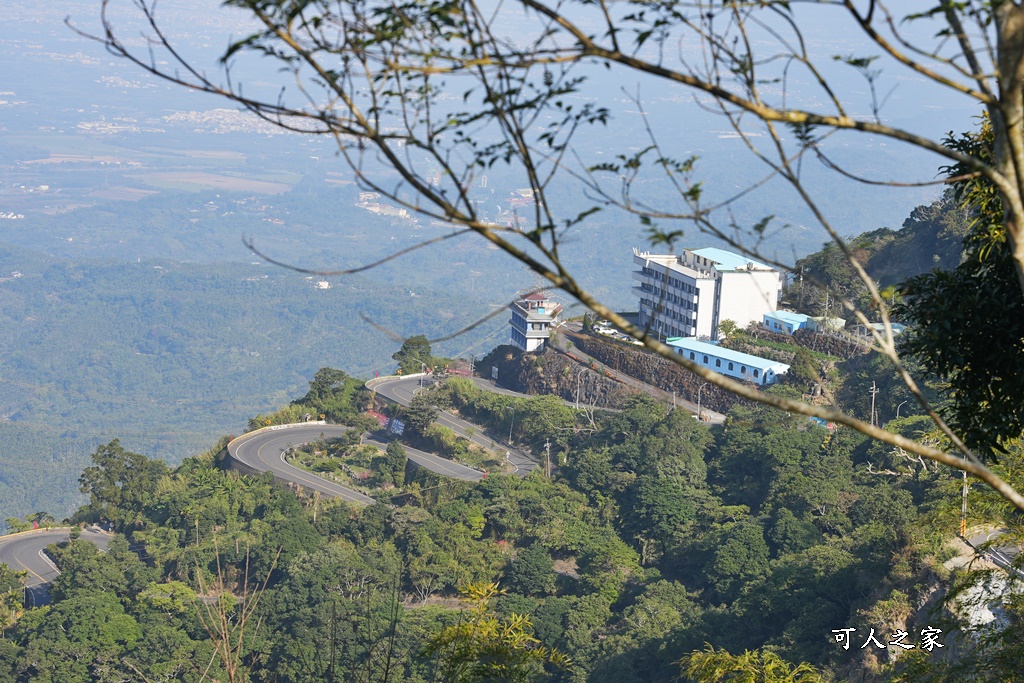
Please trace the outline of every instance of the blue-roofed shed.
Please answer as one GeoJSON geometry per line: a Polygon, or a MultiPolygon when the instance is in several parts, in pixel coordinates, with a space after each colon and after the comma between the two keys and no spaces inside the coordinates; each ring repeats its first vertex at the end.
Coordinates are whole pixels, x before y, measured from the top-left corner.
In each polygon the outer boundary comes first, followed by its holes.
{"type": "Polygon", "coordinates": [[[797,330],[812,326],[812,318],[806,315],[789,311],[781,310],[764,314],[762,326],[771,331],[790,335],[797,330]]]}
{"type": "Polygon", "coordinates": [[[773,384],[780,375],[787,374],[790,365],[736,351],[691,338],[669,338],[666,343],[675,348],[676,352],[688,359],[726,376],[762,385],[773,384]]]}

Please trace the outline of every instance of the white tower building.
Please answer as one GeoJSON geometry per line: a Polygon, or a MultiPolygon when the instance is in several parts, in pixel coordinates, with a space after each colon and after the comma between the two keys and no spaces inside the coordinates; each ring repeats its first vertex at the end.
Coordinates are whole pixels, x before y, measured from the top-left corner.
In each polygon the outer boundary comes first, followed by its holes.
{"type": "Polygon", "coordinates": [[[512,313],[510,321],[512,344],[522,350],[528,352],[542,350],[549,337],[551,328],[557,321],[558,314],[561,310],[561,306],[557,304],[541,293],[533,293],[513,302],[509,307],[512,313]]]}

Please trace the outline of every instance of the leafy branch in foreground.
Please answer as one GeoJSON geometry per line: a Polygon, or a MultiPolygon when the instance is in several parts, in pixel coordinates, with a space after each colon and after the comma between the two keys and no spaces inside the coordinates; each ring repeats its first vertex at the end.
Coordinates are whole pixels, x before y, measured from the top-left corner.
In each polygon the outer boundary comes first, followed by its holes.
{"type": "MultiPolygon", "coordinates": [[[[807,16],[800,2],[574,2],[554,4],[532,0],[484,6],[472,0],[349,0],[227,0],[256,22],[257,30],[230,45],[224,56],[225,84],[215,82],[176,49],[146,0],[135,1],[150,49],[136,52],[113,30],[109,0],[102,0],[102,41],[109,51],[168,81],[228,98],[263,119],[288,130],[332,136],[360,186],[424,216],[474,232],[659,355],[740,396],[784,410],[842,424],[879,441],[979,477],[1022,511],[1024,497],[984,465],[989,454],[970,449],[970,432],[955,432],[930,405],[901,359],[891,325],[889,305],[828,216],[828,206],[804,182],[804,156],[823,156],[834,133],[864,134],[935,154],[957,168],[956,177],[984,179],[1000,206],[1004,249],[1019,291],[1024,292],[1024,101],[1024,7],[1013,2],[943,1],[899,21],[881,1],[862,7],[849,0],[826,5],[832,31],[856,30],[876,55],[848,54],[839,59],[866,80],[869,93],[861,100],[830,79],[809,46],[807,16]],[[770,231],[767,219],[744,228],[730,215],[730,203],[709,203],[691,161],[666,152],[645,116],[647,141],[627,140],[613,164],[585,164],[573,143],[579,131],[611,121],[604,90],[592,97],[586,88],[595,64],[675,94],[692,93],[728,124],[769,177],[791,187],[828,240],[833,241],[868,293],[866,309],[844,300],[845,311],[862,323],[882,322],[873,340],[954,450],[950,451],[894,434],[845,413],[759,391],[680,357],[648,331],[631,325],[579,282],[560,251],[567,235],[598,208],[617,208],[636,216],[643,231],[670,249],[684,236],[677,224],[688,224],[770,264],[784,265],[759,251],[770,231]],[[992,151],[989,157],[884,121],[883,79],[890,69],[928,81],[985,109],[991,123],[992,151]],[[502,222],[487,219],[470,193],[475,178],[501,166],[530,197],[531,203],[502,222]],[[296,80],[295,91],[266,101],[248,96],[231,77],[231,65],[248,55],[271,59],[296,80]],[[564,180],[575,177],[594,204],[582,210],[566,205],[564,180]],[[638,190],[652,178],[668,184],[675,196],[655,205],[638,190]],[[929,22],[931,41],[920,43],[903,32],[908,22],[929,22]],[[749,134],[750,122],[759,124],[759,139],[749,134]]],[[[849,172],[827,157],[829,167],[866,182],[881,182],[849,172]]],[[[1011,373],[1024,374],[1018,355],[1011,351],[1011,373]]],[[[1004,423],[1003,438],[1017,437],[1015,423],[1004,423]]],[[[942,325],[942,318],[916,321],[919,326],[942,325]]],[[[732,194],[741,197],[765,180],[732,194]]]]}
{"type": "Polygon", "coordinates": [[[570,660],[559,651],[543,647],[532,634],[532,625],[529,616],[513,614],[503,620],[493,612],[492,601],[503,593],[495,583],[468,584],[461,592],[467,611],[458,623],[444,629],[431,639],[424,651],[423,656],[436,658],[435,678],[446,683],[468,683],[474,681],[500,681],[510,683],[531,680],[543,664],[567,669],[571,664],[570,660]]]}

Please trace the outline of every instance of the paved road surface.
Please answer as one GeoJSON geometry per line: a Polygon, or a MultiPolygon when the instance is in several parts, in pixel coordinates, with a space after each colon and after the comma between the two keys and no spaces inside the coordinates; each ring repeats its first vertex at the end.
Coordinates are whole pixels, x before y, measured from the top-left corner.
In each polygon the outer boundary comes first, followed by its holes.
{"type": "MultiPolygon", "coordinates": [[[[289,447],[317,440],[322,435],[328,438],[340,437],[350,428],[345,426],[316,423],[307,425],[293,425],[275,429],[267,428],[246,434],[230,442],[228,446],[230,455],[239,462],[261,472],[269,471],[277,478],[317,491],[329,497],[339,497],[347,501],[363,505],[371,505],[375,502],[373,498],[288,464],[284,459],[284,453],[289,447]]],[[[416,464],[444,476],[470,481],[483,479],[482,472],[438,456],[405,446],[407,457],[416,464]]],[[[387,449],[387,442],[363,435],[363,442],[387,449]]]]}
{"type": "MultiPolygon", "coordinates": [[[[453,430],[457,434],[486,449],[499,452],[505,451],[507,460],[511,463],[517,476],[524,476],[537,467],[539,463],[524,452],[509,445],[499,436],[486,433],[481,427],[448,413],[440,411],[435,422],[453,430]]],[[[416,392],[420,387],[421,376],[379,378],[368,383],[368,387],[381,396],[404,406],[408,406],[416,392]]],[[[502,389],[499,393],[519,395],[502,389]]]]}
{"type": "MultiPolygon", "coordinates": [[[[45,555],[44,550],[47,546],[70,540],[70,528],[59,528],[24,533],[0,537],[0,563],[6,564],[15,571],[27,571],[26,586],[26,594],[29,604],[36,607],[49,604],[50,600],[48,584],[60,574],[57,568],[45,555]]],[[[102,549],[106,548],[112,535],[95,529],[84,529],[80,538],[94,543],[102,549]]]]}
{"type": "Polygon", "coordinates": [[[230,457],[260,472],[271,472],[276,478],[296,484],[330,497],[338,497],[350,502],[370,506],[376,501],[372,498],[288,464],[284,459],[284,454],[290,447],[317,440],[321,435],[329,438],[342,436],[349,428],[338,425],[313,424],[289,426],[279,429],[266,428],[245,434],[231,441],[228,445],[230,457]]]}
{"type": "MultiPolygon", "coordinates": [[[[998,546],[994,545],[983,551],[978,551],[980,555],[1009,572],[1024,578],[1024,572],[1014,567],[1013,563],[1021,553],[1017,547],[1008,545],[998,546]]],[[[1004,528],[986,528],[972,531],[966,540],[975,549],[985,544],[996,540],[1008,531],[1004,528]]]]}
{"type": "MultiPolygon", "coordinates": [[[[447,477],[469,481],[478,481],[484,479],[484,473],[480,471],[453,461],[449,459],[403,445],[408,459],[428,470],[447,477]]],[[[387,449],[388,442],[370,436],[364,435],[363,442],[375,445],[382,449],[387,449]]]]}

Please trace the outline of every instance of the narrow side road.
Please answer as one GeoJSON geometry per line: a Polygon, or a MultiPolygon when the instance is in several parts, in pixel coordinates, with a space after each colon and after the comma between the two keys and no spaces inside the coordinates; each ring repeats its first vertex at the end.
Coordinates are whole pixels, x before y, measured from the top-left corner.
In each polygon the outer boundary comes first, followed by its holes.
{"type": "MultiPolygon", "coordinates": [[[[26,571],[26,597],[29,606],[38,607],[49,604],[50,600],[48,585],[61,573],[44,552],[47,546],[70,540],[70,528],[66,527],[25,532],[0,537],[0,563],[6,564],[15,571],[26,571]]],[[[95,544],[101,549],[105,549],[113,535],[93,528],[87,528],[82,531],[81,538],[95,544]]]]}
{"type": "MultiPolygon", "coordinates": [[[[513,447],[505,442],[501,436],[486,433],[483,428],[446,412],[440,411],[435,422],[446,427],[475,444],[492,451],[505,451],[507,460],[514,468],[515,476],[525,477],[529,472],[538,467],[539,463],[522,450],[513,447]]],[[[408,406],[420,386],[421,375],[407,376],[383,377],[367,382],[367,387],[382,397],[404,406],[408,406]]],[[[499,393],[519,395],[502,389],[499,393]]],[[[492,389],[478,384],[487,391],[492,389]]]]}
{"type": "Polygon", "coordinates": [[[1004,528],[983,527],[969,531],[968,535],[965,539],[969,545],[975,549],[978,555],[990,561],[1003,569],[1007,572],[1020,578],[1024,578],[1024,571],[1016,568],[1014,563],[1020,554],[1020,549],[1012,545],[995,546],[995,542],[1002,536],[1006,534],[1008,530],[1004,528]],[[984,544],[991,544],[986,550],[978,550],[984,544]]]}

